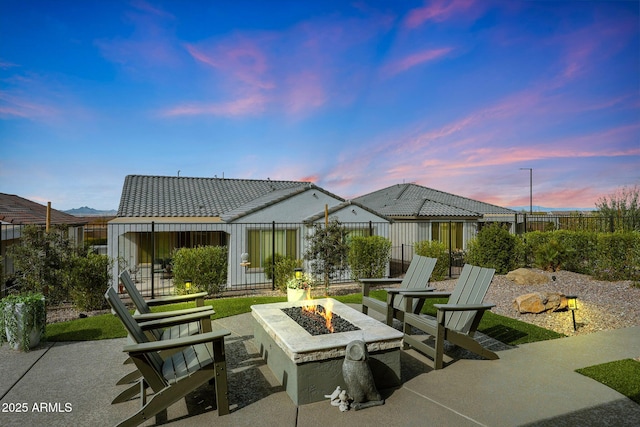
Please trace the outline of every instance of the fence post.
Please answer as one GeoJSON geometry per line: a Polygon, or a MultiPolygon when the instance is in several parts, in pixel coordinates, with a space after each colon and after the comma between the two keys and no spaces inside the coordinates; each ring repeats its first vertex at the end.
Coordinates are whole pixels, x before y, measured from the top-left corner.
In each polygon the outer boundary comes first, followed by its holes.
{"type": "Polygon", "coordinates": [[[155,250],[155,223],[153,220],[151,223],[151,270],[150,268],[151,274],[151,299],[155,298],[154,279],[155,275],[154,272],[155,250]]]}
{"type": "Polygon", "coordinates": [[[453,222],[449,221],[449,249],[449,278],[453,277],[452,276],[452,264],[453,260],[452,247],[452,223],[453,222]]]}
{"type": "Polygon", "coordinates": [[[272,254],[271,258],[272,268],[272,291],[275,290],[276,275],[276,271],[275,267],[276,259],[275,252],[276,246],[275,242],[276,238],[276,224],[274,220],[272,223],[272,254]]]}

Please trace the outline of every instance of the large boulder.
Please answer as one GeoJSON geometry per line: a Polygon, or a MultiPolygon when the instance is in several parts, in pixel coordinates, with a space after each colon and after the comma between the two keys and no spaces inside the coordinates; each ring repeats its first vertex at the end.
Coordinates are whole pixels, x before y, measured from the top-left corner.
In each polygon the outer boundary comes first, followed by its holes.
{"type": "Polygon", "coordinates": [[[567,308],[567,300],[565,295],[558,293],[536,292],[517,297],[514,302],[514,308],[521,313],[533,313],[537,314],[547,311],[559,311],[567,308]]]}
{"type": "Polygon", "coordinates": [[[515,282],[520,285],[532,285],[545,284],[549,282],[549,278],[544,274],[533,271],[529,269],[524,268],[520,268],[510,272],[506,274],[506,278],[515,282]]]}

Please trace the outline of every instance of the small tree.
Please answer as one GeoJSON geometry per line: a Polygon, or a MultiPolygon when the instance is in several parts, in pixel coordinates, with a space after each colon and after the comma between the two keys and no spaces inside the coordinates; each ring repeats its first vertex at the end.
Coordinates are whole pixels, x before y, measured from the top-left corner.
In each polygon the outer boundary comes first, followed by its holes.
{"type": "Polygon", "coordinates": [[[387,239],[381,236],[355,236],[351,238],[349,245],[348,260],[352,277],[355,281],[361,278],[383,278],[389,264],[390,256],[391,242],[387,239]]]}
{"type": "Polygon", "coordinates": [[[42,293],[51,304],[68,300],[68,293],[65,283],[73,255],[73,248],[68,235],[68,227],[60,226],[53,227],[51,231],[47,233],[43,228],[33,225],[28,225],[22,229],[20,243],[8,247],[8,256],[13,259],[16,280],[22,291],[29,291],[42,293]]]}
{"type": "Polygon", "coordinates": [[[323,277],[325,285],[325,293],[328,293],[330,279],[341,274],[347,268],[348,246],[347,238],[348,232],[344,226],[338,221],[334,219],[325,227],[323,224],[314,224],[313,229],[313,234],[307,237],[308,241],[308,246],[303,258],[310,261],[311,272],[317,276],[323,277]]]}
{"type": "Polygon", "coordinates": [[[611,195],[600,198],[596,204],[600,216],[609,220],[611,224],[610,231],[623,230],[640,230],[640,186],[635,185],[632,187],[623,187],[619,189],[611,195]]]}

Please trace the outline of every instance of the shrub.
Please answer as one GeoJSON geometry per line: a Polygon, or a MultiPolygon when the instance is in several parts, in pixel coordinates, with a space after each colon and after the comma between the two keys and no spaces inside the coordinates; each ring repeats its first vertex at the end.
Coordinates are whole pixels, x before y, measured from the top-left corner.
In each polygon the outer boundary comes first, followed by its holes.
{"type": "Polygon", "coordinates": [[[205,291],[211,294],[219,294],[227,280],[228,259],[227,261],[228,248],[225,246],[201,246],[194,248],[183,248],[179,249],[174,253],[173,260],[173,264],[174,284],[177,294],[185,294],[205,291]],[[189,279],[192,283],[191,289],[186,289],[185,283],[189,279]]]}
{"type": "Polygon", "coordinates": [[[414,244],[414,252],[418,255],[427,257],[436,258],[437,260],[435,267],[431,276],[431,281],[440,281],[445,279],[448,275],[450,261],[449,252],[445,244],[438,241],[431,241],[425,240],[414,244]]]}
{"type": "Polygon", "coordinates": [[[560,240],[553,236],[536,248],[535,248],[534,252],[536,263],[540,268],[554,272],[559,269],[570,251],[560,240]]]}
{"type": "Polygon", "coordinates": [[[381,236],[355,236],[349,241],[348,262],[351,269],[352,279],[357,280],[361,278],[381,278],[385,276],[389,264],[390,256],[391,242],[387,239],[381,236]]]}
{"type": "Polygon", "coordinates": [[[516,237],[505,228],[494,222],[493,224],[486,226],[479,232],[477,236],[468,247],[467,262],[481,267],[494,268],[498,274],[505,274],[513,269],[516,264],[516,237]]]}
{"type": "Polygon", "coordinates": [[[602,233],[598,235],[597,250],[597,260],[594,267],[594,276],[599,279],[608,280],[640,280],[640,233],[635,231],[628,232],[602,233]]]}
{"type": "Polygon", "coordinates": [[[76,308],[80,310],[98,310],[107,307],[107,303],[104,294],[110,285],[111,275],[111,267],[112,263],[110,259],[107,255],[101,255],[91,252],[87,252],[86,256],[75,256],[72,261],[67,283],[70,295],[76,308]]]}
{"type": "Polygon", "coordinates": [[[290,279],[294,278],[295,273],[295,269],[302,266],[302,261],[298,260],[288,257],[280,257],[275,266],[275,285],[280,291],[286,292],[287,287],[287,283],[290,279]]]}
{"type": "Polygon", "coordinates": [[[270,255],[265,258],[263,264],[263,269],[266,279],[271,280],[274,276],[274,266],[286,257],[282,254],[276,253],[274,256],[270,255]]]}

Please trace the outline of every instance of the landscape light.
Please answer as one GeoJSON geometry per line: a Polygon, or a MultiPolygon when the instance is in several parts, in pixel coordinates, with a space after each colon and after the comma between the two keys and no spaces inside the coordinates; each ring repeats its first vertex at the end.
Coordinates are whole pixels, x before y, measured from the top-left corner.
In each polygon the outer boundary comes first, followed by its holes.
{"type": "Polygon", "coordinates": [[[571,312],[572,313],[573,325],[574,331],[576,331],[576,327],[575,312],[577,309],[577,296],[573,295],[569,295],[571,296],[566,296],[567,302],[567,307],[571,312]]]}
{"type": "Polygon", "coordinates": [[[301,268],[295,268],[294,270],[295,274],[295,278],[297,279],[301,279],[302,277],[303,269],[301,268]]]}
{"type": "Polygon", "coordinates": [[[192,280],[191,279],[187,279],[186,281],[185,279],[185,288],[187,291],[191,288],[192,282],[192,280]]]}

